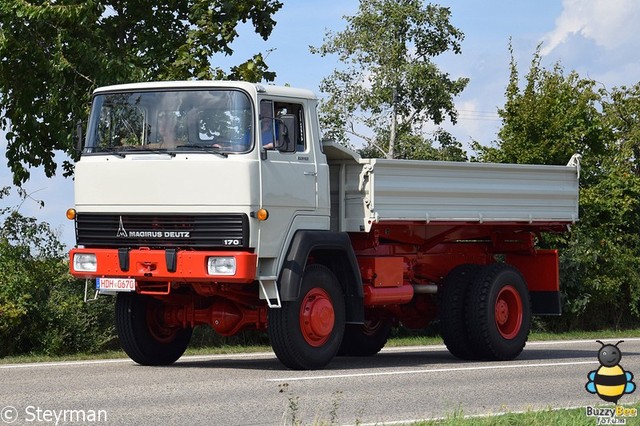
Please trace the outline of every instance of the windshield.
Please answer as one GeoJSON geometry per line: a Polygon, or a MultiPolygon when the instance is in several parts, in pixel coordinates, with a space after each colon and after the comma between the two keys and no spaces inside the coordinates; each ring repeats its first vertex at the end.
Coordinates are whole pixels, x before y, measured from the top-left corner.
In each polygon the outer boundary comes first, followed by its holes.
{"type": "Polygon", "coordinates": [[[170,152],[190,150],[202,150],[233,153],[246,152],[252,148],[252,107],[248,96],[243,92],[235,90],[202,90],[198,91],[173,91],[113,93],[96,95],[94,99],[85,146],[84,153],[125,153],[129,151],[165,151],[170,152]]]}

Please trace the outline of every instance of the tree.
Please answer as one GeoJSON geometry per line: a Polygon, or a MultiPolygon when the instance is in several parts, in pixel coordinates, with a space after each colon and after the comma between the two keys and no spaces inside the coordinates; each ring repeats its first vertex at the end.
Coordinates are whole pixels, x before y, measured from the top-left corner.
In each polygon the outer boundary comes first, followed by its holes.
{"type": "MultiPolygon", "coordinates": [[[[17,185],[24,183],[29,177],[28,167],[42,167],[49,178],[56,173],[55,151],[59,150],[76,157],[72,135],[76,120],[86,120],[91,91],[98,86],[129,82],[176,79],[214,79],[229,78],[253,81],[274,80],[275,74],[270,72],[260,53],[227,71],[211,65],[211,57],[218,53],[229,55],[234,53],[230,46],[238,35],[236,28],[239,23],[250,21],[257,33],[266,40],[276,23],[271,17],[283,4],[277,0],[167,0],[150,3],[142,0],[38,0],[28,2],[21,0],[4,0],[0,5],[0,107],[2,114],[0,125],[7,133],[7,159],[17,185]]],[[[72,164],[64,162],[65,175],[72,173],[72,164]]]]}
{"type": "Polygon", "coordinates": [[[541,245],[560,249],[561,277],[564,316],[555,324],[564,327],[597,328],[634,324],[640,319],[640,274],[637,265],[640,254],[640,123],[640,84],[630,89],[597,90],[595,81],[581,78],[574,70],[567,75],[557,63],[550,70],[543,67],[538,49],[534,56],[521,89],[516,65],[512,55],[510,80],[506,90],[506,104],[499,112],[503,120],[496,144],[490,147],[474,145],[481,161],[564,165],[574,152],[583,154],[581,167],[579,203],[580,217],[569,233],[561,235],[544,235],[541,245]]]}
{"type": "MultiPolygon", "coordinates": [[[[449,133],[442,129],[438,129],[433,134],[433,140],[427,139],[421,135],[400,133],[397,137],[396,147],[394,157],[398,159],[430,160],[443,161],[468,161],[468,156],[461,143],[449,133]],[[438,148],[434,147],[434,143],[438,145],[438,148]]],[[[365,158],[379,158],[385,156],[375,145],[370,145],[358,150],[361,156],[365,158]]],[[[385,146],[385,139],[388,138],[388,131],[382,131],[378,137],[383,139],[376,144],[380,146],[385,146]]]]}
{"type": "MultiPolygon", "coordinates": [[[[115,342],[115,331],[113,325],[113,301],[109,298],[102,298],[90,306],[84,303],[82,295],[78,290],[81,282],[69,275],[67,258],[63,245],[48,224],[20,214],[17,208],[0,208],[0,297],[0,358],[9,355],[32,353],[63,354],[83,351],[88,352],[101,351],[115,342]]],[[[0,189],[0,200],[9,194],[9,187],[0,189]]],[[[23,202],[28,201],[28,194],[22,193],[23,202]]]]}
{"type": "Polygon", "coordinates": [[[603,151],[603,127],[600,113],[598,109],[600,97],[593,80],[580,78],[575,71],[565,77],[563,68],[557,63],[550,70],[542,67],[539,46],[534,55],[521,89],[518,70],[510,45],[511,58],[510,67],[510,78],[505,92],[506,100],[505,106],[498,111],[502,121],[502,126],[498,134],[497,147],[484,147],[477,143],[472,145],[482,161],[539,164],[566,164],[574,153],[581,153],[586,161],[603,151]]]}
{"type": "Polygon", "coordinates": [[[425,6],[421,0],[361,0],[357,15],[345,17],[348,28],[338,33],[328,32],[322,46],[310,50],[321,55],[337,54],[340,61],[346,64],[346,68],[337,70],[322,80],[320,90],[328,94],[328,99],[323,103],[321,121],[326,130],[324,135],[347,144],[349,135],[363,140],[370,152],[377,152],[390,159],[406,149],[396,147],[400,144],[429,142],[419,136],[422,125],[429,121],[439,124],[448,116],[454,124],[457,116],[452,98],[462,91],[468,82],[466,78],[451,79],[449,75],[440,71],[432,59],[449,51],[457,54],[461,52],[460,44],[464,37],[462,32],[449,23],[450,9],[430,4],[425,6]]]}

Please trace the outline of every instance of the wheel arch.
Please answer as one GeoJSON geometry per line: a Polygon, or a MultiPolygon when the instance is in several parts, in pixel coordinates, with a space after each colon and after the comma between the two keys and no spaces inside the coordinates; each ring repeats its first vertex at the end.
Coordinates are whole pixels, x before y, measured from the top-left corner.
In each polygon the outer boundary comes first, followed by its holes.
{"type": "Polygon", "coordinates": [[[313,258],[315,263],[324,265],[332,271],[338,280],[344,292],[347,323],[360,324],[364,323],[364,300],[362,282],[356,257],[348,234],[339,232],[308,230],[298,230],[294,236],[288,249],[278,280],[281,300],[286,301],[295,301],[299,296],[303,274],[309,259],[313,258]]]}

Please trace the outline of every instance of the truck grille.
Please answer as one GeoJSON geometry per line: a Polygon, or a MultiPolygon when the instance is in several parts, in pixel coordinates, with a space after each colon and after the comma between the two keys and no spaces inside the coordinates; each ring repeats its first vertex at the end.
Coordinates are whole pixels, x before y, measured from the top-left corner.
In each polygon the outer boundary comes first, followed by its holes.
{"type": "Polygon", "coordinates": [[[198,214],[182,215],[168,214],[164,215],[158,214],[153,215],[143,214],[112,214],[78,213],[76,219],[76,234],[77,244],[87,247],[111,247],[116,248],[123,247],[180,248],[247,247],[249,239],[248,217],[244,214],[198,214]]]}

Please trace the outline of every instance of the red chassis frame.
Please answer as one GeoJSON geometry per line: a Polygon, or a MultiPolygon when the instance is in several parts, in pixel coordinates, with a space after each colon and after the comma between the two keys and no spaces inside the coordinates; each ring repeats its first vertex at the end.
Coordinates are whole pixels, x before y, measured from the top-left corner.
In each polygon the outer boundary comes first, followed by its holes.
{"type": "MultiPolygon", "coordinates": [[[[483,265],[496,262],[498,257],[516,267],[523,275],[531,292],[557,292],[559,288],[557,251],[535,249],[535,238],[543,232],[564,232],[569,224],[554,222],[545,223],[411,222],[398,221],[374,223],[370,233],[350,233],[363,282],[364,302],[368,315],[375,317],[394,317],[410,328],[425,328],[437,314],[436,292],[438,286],[449,271],[460,264],[471,263],[483,265]]],[[[175,250],[174,268],[170,268],[166,251],[143,248],[127,250],[127,271],[122,268],[122,250],[77,248],[70,252],[71,260],[76,253],[95,253],[99,266],[96,272],[75,271],[71,261],[71,274],[79,278],[94,279],[99,277],[136,278],[136,292],[153,297],[163,302],[163,308],[157,320],[167,327],[191,327],[207,323],[220,335],[232,335],[247,327],[265,329],[267,325],[267,308],[259,296],[256,274],[257,257],[255,253],[240,251],[207,251],[175,250]],[[232,276],[212,276],[207,273],[207,258],[212,256],[232,256],[236,258],[237,272],[232,276]]]]}

